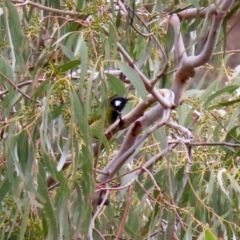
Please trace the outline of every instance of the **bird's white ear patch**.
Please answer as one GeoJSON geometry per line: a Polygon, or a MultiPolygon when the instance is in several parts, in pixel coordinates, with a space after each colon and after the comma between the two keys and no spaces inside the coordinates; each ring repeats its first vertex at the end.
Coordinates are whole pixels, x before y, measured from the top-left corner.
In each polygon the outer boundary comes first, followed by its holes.
{"type": "Polygon", "coordinates": [[[117,99],[114,103],[116,107],[120,106],[122,103],[122,101],[118,100],[117,99]]]}

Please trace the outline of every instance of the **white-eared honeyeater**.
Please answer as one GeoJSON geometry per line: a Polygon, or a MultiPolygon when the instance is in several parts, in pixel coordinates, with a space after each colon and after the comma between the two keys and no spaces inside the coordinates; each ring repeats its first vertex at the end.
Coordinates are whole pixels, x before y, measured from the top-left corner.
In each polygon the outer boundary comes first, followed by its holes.
{"type": "MultiPolygon", "coordinates": [[[[109,99],[108,104],[106,108],[106,114],[104,122],[104,128],[107,128],[117,120],[121,115],[122,110],[123,110],[127,103],[131,98],[120,97],[116,96],[118,97],[113,97],[109,99]]],[[[101,114],[98,118],[97,116],[97,120],[93,121],[90,123],[90,127],[93,129],[94,128],[99,128],[99,124],[101,126],[102,119],[101,118],[101,114]]]]}

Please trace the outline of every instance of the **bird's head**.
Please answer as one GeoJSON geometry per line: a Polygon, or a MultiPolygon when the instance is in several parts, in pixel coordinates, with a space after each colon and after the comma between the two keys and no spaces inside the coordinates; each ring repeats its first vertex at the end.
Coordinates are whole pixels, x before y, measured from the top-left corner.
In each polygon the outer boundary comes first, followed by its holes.
{"type": "Polygon", "coordinates": [[[131,98],[117,97],[113,97],[115,98],[110,99],[110,104],[113,110],[114,110],[120,113],[123,110],[127,103],[131,98]]]}
{"type": "Polygon", "coordinates": [[[110,122],[111,124],[114,123],[121,114],[122,109],[123,110],[127,103],[131,98],[118,97],[114,97],[109,100],[109,101],[111,109],[110,118],[110,122]]]}

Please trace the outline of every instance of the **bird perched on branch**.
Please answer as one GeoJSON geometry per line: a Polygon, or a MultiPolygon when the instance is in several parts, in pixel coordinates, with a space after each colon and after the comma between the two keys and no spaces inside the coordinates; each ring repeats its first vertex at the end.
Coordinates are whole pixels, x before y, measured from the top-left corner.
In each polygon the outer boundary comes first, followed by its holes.
{"type": "MultiPolygon", "coordinates": [[[[110,98],[106,109],[106,115],[104,121],[104,128],[107,128],[112,124],[119,118],[121,117],[121,113],[127,103],[131,98],[120,97],[116,96],[118,97],[114,97],[110,98]]],[[[90,125],[91,129],[99,129],[99,128],[102,124],[102,115],[101,115],[96,118],[95,116],[95,118],[96,120],[91,121],[90,125]]]]}

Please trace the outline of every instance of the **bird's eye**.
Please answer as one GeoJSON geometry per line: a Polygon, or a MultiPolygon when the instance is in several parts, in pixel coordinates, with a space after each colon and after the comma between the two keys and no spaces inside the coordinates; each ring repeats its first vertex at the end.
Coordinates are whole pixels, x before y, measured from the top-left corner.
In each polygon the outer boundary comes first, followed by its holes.
{"type": "Polygon", "coordinates": [[[117,99],[114,103],[116,107],[119,107],[122,103],[122,101],[118,100],[117,99]]]}

